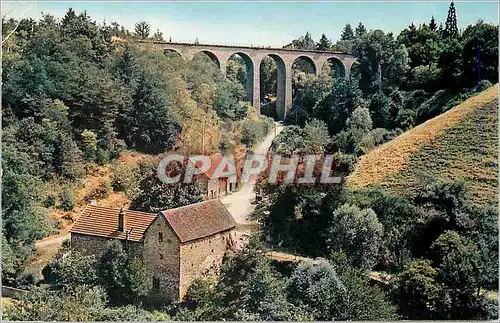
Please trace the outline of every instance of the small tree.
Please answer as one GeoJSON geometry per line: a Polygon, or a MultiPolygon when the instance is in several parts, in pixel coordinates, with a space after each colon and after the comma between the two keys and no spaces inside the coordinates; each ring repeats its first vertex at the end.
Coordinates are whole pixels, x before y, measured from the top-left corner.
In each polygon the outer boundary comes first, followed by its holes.
{"type": "Polygon", "coordinates": [[[186,184],[182,183],[165,184],[158,177],[157,164],[153,163],[144,163],[139,165],[139,171],[140,177],[137,194],[131,204],[131,208],[147,212],[154,212],[196,203],[202,201],[202,192],[199,186],[196,182],[186,184]]]}
{"type": "Polygon", "coordinates": [[[394,288],[394,297],[397,301],[402,315],[404,319],[436,319],[436,308],[440,295],[440,287],[437,279],[438,271],[433,268],[428,260],[417,260],[409,263],[403,272],[398,275],[394,288]]]}
{"type": "Polygon", "coordinates": [[[94,256],[87,256],[75,251],[71,251],[67,252],[63,252],[58,254],[56,258],[49,263],[42,271],[45,280],[55,287],[58,288],[70,288],[82,285],[92,286],[97,283],[95,270],[93,266],[94,266],[96,260],[94,256]]]}
{"type": "Polygon", "coordinates": [[[330,49],[332,45],[331,41],[327,38],[325,34],[322,34],[322,35],[319,41],[316,46],[317,49],[320,50],[326,50],[330,49]]]}
{"type": "Polygon", "coordinates": [[[158,28],[155,33],[153,35],[153,40],[158,41],[164,41],[163,34],[158,28]]]}
{"type": "Polygon", "coordinates": [[[145,21],[141,21],[135,24],[135,35],[141,39],[145,39],[149,37],[150,31],[150,25],[145,21]]]}
{"type": "Polygon", "coordinates": [[[328,247],[332,251],[342,251],[346,253],[347,257],[352,264],[358,267],[366,269],[371,269],[377,262],[382,241],[383,229],[382,224],[378,221],[377,216],[372,209],[366,209],[362,210],[356,206],[345,204],[333,212],[330,226],[327,231],[326,238],[328,247]]]}
{"type": "Polygon", "coordinates": [[[105,288],[110,298],[110,303],[117,304],[139,303],[142,299],[150,290],[149,281],[147,278],[145,268],[141,261],[135,258],[129,261],[127,254],[123,249],[119,240],[111,240],[108,244],[106,249],[101,256],[101,261],[97,267],[97,274],[99,279],[100,285],[105,288]]]}

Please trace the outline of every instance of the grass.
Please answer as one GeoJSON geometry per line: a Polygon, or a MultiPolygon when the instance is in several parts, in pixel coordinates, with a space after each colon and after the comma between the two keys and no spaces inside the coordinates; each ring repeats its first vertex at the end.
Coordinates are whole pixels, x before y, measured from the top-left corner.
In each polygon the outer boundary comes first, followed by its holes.
{"type": "Polygon", "coordinates": [[[357,166],[355,171],[348,179],[348,185],[355,188],[371,186],[378,186],[384,188],[393,193],[411,196],[422,186],[430,180],[451,180],[464,179],[469,184],[472,201],[479,205],[497,201],[498,148],[498,118],[497,114],[498,98],[498,84],[473,97],[443,114],[420,125],[363,156],[357,166]]]}

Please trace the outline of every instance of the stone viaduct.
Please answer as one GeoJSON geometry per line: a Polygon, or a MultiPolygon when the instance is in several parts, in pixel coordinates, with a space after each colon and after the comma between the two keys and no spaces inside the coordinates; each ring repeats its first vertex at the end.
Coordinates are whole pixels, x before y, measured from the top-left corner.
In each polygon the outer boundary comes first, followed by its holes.
{"type": "Polygon", "coordinates": [[[285,49],[258,47],[250,47],[223,45],[217,45],[195,44],[164,42],[138,41],[139,45],[146,48],[159,51],[170,52],[175,52],[185,59],[190,61],[197,53],[203,53],[210,57],[218,66],[225,76],[227,61],[235,54],[239,55],[245,62],[247,71],[247,89],[248,99],[256,110],[260,113],[260,66],[261,62],[266,56],[270,56],[275,61],[278,68],[277,91],[276,111],[279,119],[283,120],[292,103],[292,66],[295,61],[300,58],[307,60],[313,68],[315,75],[319,75],[325,62],[330,62],[336,65],[340,70],[343,76],[349,76],[350,71],[352,66],[355,62],[355,58],[349,54],[331,51],[307,50],[285,49]]]}

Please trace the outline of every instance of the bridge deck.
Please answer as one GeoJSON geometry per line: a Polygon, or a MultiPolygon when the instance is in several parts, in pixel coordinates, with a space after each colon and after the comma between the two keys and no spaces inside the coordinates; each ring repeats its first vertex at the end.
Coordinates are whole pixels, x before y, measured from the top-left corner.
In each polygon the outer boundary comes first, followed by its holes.
{"type": "Polygon", "coordinates": [[[158,45],[169,45],[180,46],[199,47],[226,48],[243,49],[260,50],[283,51],[296,52],[300,52],[321,53],[330,54],[345,55],[352,56],[345,52],[338,51],[322,50],[297,49],[284,48],[280,48],[260,46],[255,47],[255,46],[226,45],[212,44],[205,44],[183,43],[172,42],[158,41],[154,41],[138,40],[135,42],[140,43],[158,45]]]}

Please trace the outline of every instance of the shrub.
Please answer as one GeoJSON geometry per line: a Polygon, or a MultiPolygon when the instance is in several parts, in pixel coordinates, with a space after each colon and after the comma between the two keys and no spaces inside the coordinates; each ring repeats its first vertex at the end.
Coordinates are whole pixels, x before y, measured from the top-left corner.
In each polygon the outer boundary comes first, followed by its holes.
{"type": "Polygon", "coordinates": [[[61,192],[59,197],[60,199],[60,203],[59,208],[60,208],[65,211],[72,211],[75,205],[75,198],[73,192],[72,192],[68,190],[63,190],[65,191],[61,192]]]}
{"type": "Polygon", "coordinates": [[[222,135],[219,142],[219,148],[222,153],[224,153],[228,152],[231,148],[232,146],[229,138],[226,134],[222,134],[222,135]]]}
{"type": "Polygon", "coordinates": [[[258,142],[266,136],[271,127],[270,121],[266,119],[260,120],[247,120],[243,121],[243,128],[242,135],[240,140],[242,144],[244,144],[248,147],[252,146],[258,142]]]}
{"type": "Polygon", "coordinates": [[[116,191],[124,192],[129,198],[133,198],[137,192],[138,186],[138,180],[137,176],[138,168],[137,164],[131,164],[117,163],[112,166],[111,173],[111,182],[112,188],[116,191]]]}
{"type": "Polygon", "coordinates": [[[104,165],[110,161],[110,152],[106,150],[99,148],[96,153],[96,162],[100,165],[104,165]]]}
{"type": "Polygon", "coordinates": [[[478,85],[476,89],[477,92],[481,92],[494,85],[488,80],[481,80],[478,85]]]}
{"type": "Polygon", "coordinates": [[[49,194],[46,198],[44,202],[44,206],[48,208],[52,207],[56,205],[56,196],[52,194],[49,194]]]}
{"type": "Polygon", "coordinates": [[[107,178],[101,178],[97,187],[93,188],[90,192],[86,194],[84,200],[85,198],[86,203],[88,203],[93,200],[98,200],[106,197],[112,192],[111,181],[107,178]]]}

